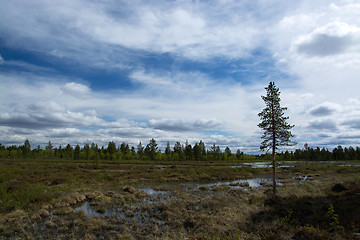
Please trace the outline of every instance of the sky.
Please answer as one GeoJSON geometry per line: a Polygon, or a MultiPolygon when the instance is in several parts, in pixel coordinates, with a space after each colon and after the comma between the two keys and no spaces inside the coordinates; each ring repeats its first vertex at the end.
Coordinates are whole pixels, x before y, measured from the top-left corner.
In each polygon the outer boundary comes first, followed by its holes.
{"type": "MultiPolygon", "coordinates": [[[[44,147],[50,140],[54,146],[98,143],[99,147],[113,141],[119,146],[123,141],[134,147],[141,141],[145,146],[153,137],[162,149],[169,140],[171,147],[177,142],[194,144],[202,140],[208,148],[215,143],[223,149],[228,146],[234,151],[238,149],[248,154],[259,153],[262,131],[257,125],[260,121],[258,114],[265,106],[261,96],[266,94],[265,88],[272,80],[280,90],[281,106],[289,108],[284,114],[289,117],[288,122],[295,125],[292,131],[297,145],[290,149],[302,148],[306,142],[311,147],[360,146],[360,2],[356,0],[331,1],[327,0],[301,0],[297,1],[277,0],[224,0],[220,1],[130,0],[125,1],[69,0],[59,1],[37,0],[0,0],[0,106],[0,143],[6,146],[24,144],[25,139],[29,140],[32,148],[44,147]]],[[[282,147],[280,151],[290,148],[282,147]]]]}

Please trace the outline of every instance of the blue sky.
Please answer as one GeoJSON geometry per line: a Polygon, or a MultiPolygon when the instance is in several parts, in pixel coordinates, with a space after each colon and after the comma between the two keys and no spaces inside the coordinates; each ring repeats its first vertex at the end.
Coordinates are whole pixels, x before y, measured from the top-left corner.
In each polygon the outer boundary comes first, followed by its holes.
{"type": "Polygon", "coordinates": [[[293,131],[299,149],[306,143],[313,147],[360,146],[360,18],[360,3],[356,1],[259,1],[248,0],[238,1],[97,1],[74,0],[62,1],[18,0],[10,1],[0,0],[0,143],[7,145],[22,145],[27,138],[33,147],[43,146],[50,140],[55,145],[95,143],[106,145],[110,140],[120,144],[124,142],[136,146],[140,141],[145,145],[154,137],[163,148],[168,140],[172,146],[177,141],[195,143],[203,140],[208,147],[214,143],[224,149],[227,145],[234,151],[239,148],[246,153],[258,153],[262,131],[256,126],[259,122],[258,114],[264,106],[261,98],[269,81],[274,81],[281,91],[282,105],[288,107],[289,123],[296,125],[293,131]]]}

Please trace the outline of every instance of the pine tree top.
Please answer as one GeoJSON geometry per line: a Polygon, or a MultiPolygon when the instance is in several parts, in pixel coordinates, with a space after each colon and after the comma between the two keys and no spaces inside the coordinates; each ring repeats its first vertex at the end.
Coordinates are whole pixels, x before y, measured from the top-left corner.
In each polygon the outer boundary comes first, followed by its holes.
{"type": "Polygon", "coordinates": [[[285,146],[293,145],[296,143],[290,140],[290,138],[295,136],[291,133],[290,129],[294,127],[294,125],[290,125],[287,121],[289,117],[284,116],[284,111],[288,109],[285,107],[281,107],[280,102],[281,101],[279,88],[276,88],[275,82],[270,82],[267,88],[265,88],[267,92],[267,96],[261,96],[265,103],[266,107],[258,114],[261,120],[261,121],[257,126],[263,129],[263,134],[262,139],[264,139],[260,147],[261,150],[271,149],[269,148],[277,149],[278,146],[285,146]]]}

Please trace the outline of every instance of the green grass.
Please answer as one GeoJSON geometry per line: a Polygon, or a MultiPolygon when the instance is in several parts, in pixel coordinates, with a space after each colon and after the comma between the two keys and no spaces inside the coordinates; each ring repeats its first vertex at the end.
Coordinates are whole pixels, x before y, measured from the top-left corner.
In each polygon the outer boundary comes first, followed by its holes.
{"type": "Polygon", "coordinates": [[[12,182],[4,182],[0,184],[0,212],[9,212],[15,209],[27,209],[35,205],[38,205],[43,203],[48,202],[55,196],[55,192],[51,189],[41,184],[33,184],[16,182],[12,182]]]}

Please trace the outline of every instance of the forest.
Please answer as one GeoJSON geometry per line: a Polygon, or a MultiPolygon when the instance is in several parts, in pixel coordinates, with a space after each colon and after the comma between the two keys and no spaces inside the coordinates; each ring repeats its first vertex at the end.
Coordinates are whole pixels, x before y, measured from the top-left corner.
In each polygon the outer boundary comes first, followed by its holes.
{"type": "MultiPolygon", "coordinates": [[[[21,158],[26,159],[55,159],[78,160],[149,160],[182,161],[230,161],[253,160],[270,160],[270,154],[251,155],[243,152],[238,149],[234,154],[228,146],[223,151],[215,143],[207,148],[202,140],[193,146],[186,141],[184,145],[177,141],[172,148],[168,141],[164,152],[161,151],[155,139],[151,139],[148,144],[144,145],[140,142],[137,146],[130,146],[124,142],[118,145],[111,140],[106,147],[103,146],[99,147],[96,143],[74,146],[68,144],[64,147],[60,146],[55,148],[50,140],[44,149],[39,144],[36,148],[32,148],[29,140],[25,140],[24,145],[18,146],[14,145],[6,147],[0,143],[0,157],[17,159],[21,158]]],[[[331,151],[324,147],[320,149],[320,147],[313,148],[305,144],[304,148],[293,151],[284,151],[277,153],[277,160],[289,161],[296,160],[319,161],[354,160],[360,160],[360,147],[343,147],[340,145],[336,147],[331,151]]]]}

